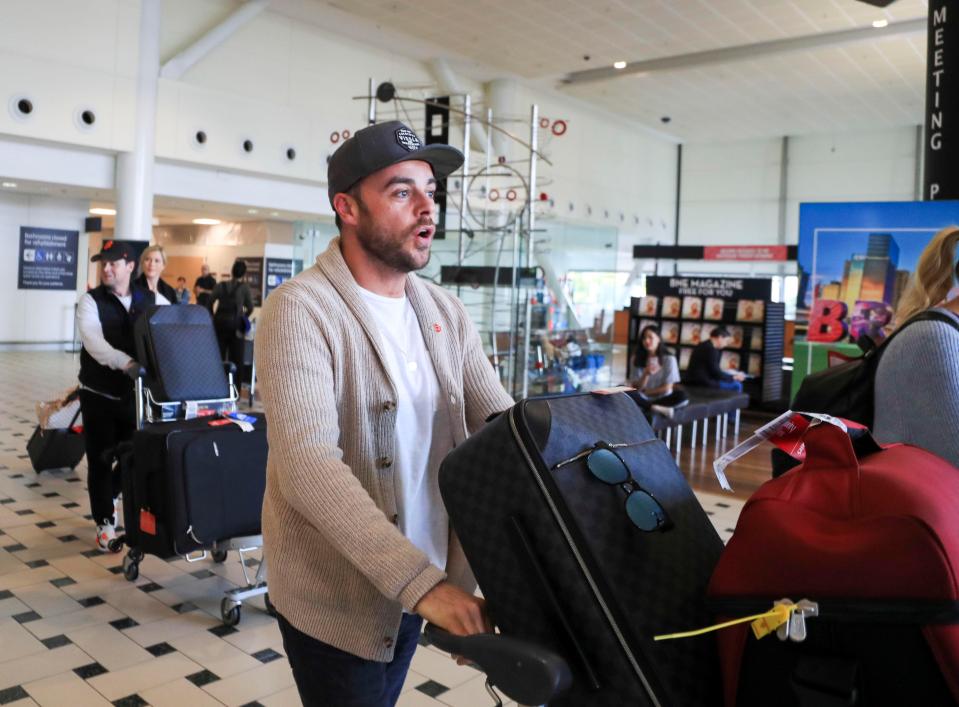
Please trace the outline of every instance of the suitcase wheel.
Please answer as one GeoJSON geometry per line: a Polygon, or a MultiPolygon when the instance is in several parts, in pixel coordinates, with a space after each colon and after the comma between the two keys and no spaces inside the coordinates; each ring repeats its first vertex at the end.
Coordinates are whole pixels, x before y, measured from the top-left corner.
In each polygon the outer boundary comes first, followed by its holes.
{"type": "Polygon", "coordinates": [[[123,560],[122,564],[124,577],[129,581],[135,581],[139,575],[139,563],[143,558],[143,552],[136,548],[131,548],[123,560]]]}
{"type": "Polygon", "coordinates": [[[228,554],[228,550],[214,550],[212,553],[212,558],[214,562],[219,563],[223,563],[227,558],[228,554]]]}
{"type": "Polygon", "coordinates": [[[233,627],[241,621],[241,604],[233,601],[225,596],[221,602],[221,617],[224,625],[233,627]]]}

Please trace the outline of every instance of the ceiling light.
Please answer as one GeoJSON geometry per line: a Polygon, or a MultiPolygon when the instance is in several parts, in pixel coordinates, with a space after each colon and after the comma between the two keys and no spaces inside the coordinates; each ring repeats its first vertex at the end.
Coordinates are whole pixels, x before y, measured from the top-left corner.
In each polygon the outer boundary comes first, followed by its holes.
{"type": "Polygon", "coordinates": [[[193,224],[200,225],[218,225],[222,222],[218,219],[208,218],[196,218],[192,220],[193,224]]]}
{"type": "Polygon", "coordinates": [[[279,216],[279,213],[277,211],[273,211],[272,213],[271,211],[271,215],[275,217],[275,216],[279,216]]]}
{"type": "Polygon", "coordinates": [[[2,187],[5,188],[16,188],[17,184],[13,182],[4,181],[3,183],[2,181],[2,187]]]}
{"type": "Polygon", "coordinates": [[[255,209],[248,209],[248,214],[257,214],[259,210],[255,209]]]}
{"type": "Polygon", "coordinates": [[[96,208],[90,208],[88,213],[95,215],[112,216],[117,214],[116,209],[106,208],[102,208],[98,207],[96,208]]]}
{"type": "Polygon", "coordinates": [[[613,67],[618,70],[626,68],[627,64],[626,60],[625,62],[620,60],[613,63],[613,67]]]}
{"type": "Polygon", "coordinates": [[[880,19],[872,21],[872,27],[877,29],[886,27],[889,23],[887,19],[880,19]]]}

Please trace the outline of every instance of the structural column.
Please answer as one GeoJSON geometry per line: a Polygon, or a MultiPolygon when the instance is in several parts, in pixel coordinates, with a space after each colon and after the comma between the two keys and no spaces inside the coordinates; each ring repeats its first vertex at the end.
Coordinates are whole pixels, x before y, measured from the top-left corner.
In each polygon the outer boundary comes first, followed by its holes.
{"type": "Polygon", "coordinates": [[[927,200],[959,199],[959,126],[955,125],[959,118],[959,59],[959,0],[929,0],[929,10],[927,44],[927,68],[923,198],[927,200]]]}
{"type": "Polygon", "coordinates": [[[122,152],[117,155],[116,175],[117,211],[115,233],[117,238],[131,240],[150,240],[152,235],[153,191],[157,97],[160,66],[159,61],[160,20],[161,0],[140,0],[139,48],[134,146],[132,152],[122,152]]]}

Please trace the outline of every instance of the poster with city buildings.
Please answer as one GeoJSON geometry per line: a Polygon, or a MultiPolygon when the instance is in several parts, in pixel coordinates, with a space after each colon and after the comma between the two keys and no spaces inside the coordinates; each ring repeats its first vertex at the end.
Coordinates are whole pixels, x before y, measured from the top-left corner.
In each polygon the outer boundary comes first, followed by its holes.
{"type": "Polygon", "coordinates": [[[798,261],[800,278],[797,306],[797,320],[809,322],[808,340],[829,342],[854,341],[863,333],[881,339],[884,327],[891,322],[893,313],[923,250],[936,232],[949,225],[959,224],[959,201],[934,201],[929,202],[813,203],[800,205],[798,261]]]}

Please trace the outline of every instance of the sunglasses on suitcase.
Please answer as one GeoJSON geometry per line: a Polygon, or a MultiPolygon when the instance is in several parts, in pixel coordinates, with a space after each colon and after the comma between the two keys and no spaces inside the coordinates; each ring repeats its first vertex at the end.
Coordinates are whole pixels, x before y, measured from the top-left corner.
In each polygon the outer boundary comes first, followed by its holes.
{"type": "Polygon", "coordinates": [[[664,531],[672,526],[666,511],[655,497],[636,482],[625,462],[614,449],[635,445],[628,444],[613,444],[601,441],[592,447],[569,459],[560,462],[552,467],[556,469],[585,457],[587,468],[596,479],[611,486],[617,486],[626,492],[625,507],[626,515],[635,527],[645,532],[664,531]]]}

